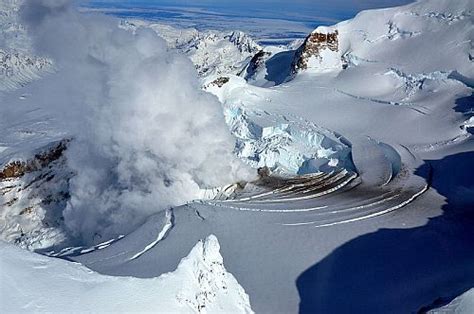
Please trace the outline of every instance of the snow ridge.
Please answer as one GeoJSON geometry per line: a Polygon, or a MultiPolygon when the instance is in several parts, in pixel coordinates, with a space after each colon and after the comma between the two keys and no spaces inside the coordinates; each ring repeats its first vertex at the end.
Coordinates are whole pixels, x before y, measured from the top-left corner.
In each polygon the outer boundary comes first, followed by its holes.
{"type": "Polygon", "coordinates": [[[210,235],[204,240],[200,240],[180,263],[175,271],[164,274],[156,278],[143,279],[131,277],[116,277],[101,275],[79,264],[44,256],[14,247],[13,245],[0,242],[0,252],[2,256],[0,263],[0,282],[0,301],[5,312],[32,311],[60,312],[65,310],[71,312],[141,312],[145,310],[151,312],[162,312],[165,308],[167,312],[192,313],[253,313],[248,296],[232,274],[225,270],[218,240],[214,235],[210,235]]]}

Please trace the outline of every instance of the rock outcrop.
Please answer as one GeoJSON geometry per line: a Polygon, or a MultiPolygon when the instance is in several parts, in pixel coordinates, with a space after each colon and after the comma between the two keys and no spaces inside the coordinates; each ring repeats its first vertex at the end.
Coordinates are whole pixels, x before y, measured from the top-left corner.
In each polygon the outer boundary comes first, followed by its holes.
{"type": "Polygon", "coordinates": [[[239,73],[239,76],[241,76],[248,80],[254,76],[261,68],[265,66],[265,62],[271,55],[271,53],[267,51],[261,50],[259,50],[252,58],[249,62],[247,66],[239,73]]]}
{"type": "Polygon", "coordinates": [[[36,154],[34,157],[29,160],[25,161],[12,161],[7,164],[0,169],[0,180],[18,178],[30,172],[38,171],[47,166],[54,161],[58,160],[62,155],[67,146],[68,140],[64,140],[55,145],[49,149],[36,154]]]}
{"type": "Polygon", "coordinates": [[[342,69],[342,62],[339,53],[339,34],[338,30],[330,30],[326,28],[318,28],[309,35],[301,46],[297,49],[292,66],[293,74],[309,68],[327,68],[336,66],[340,66],[342,69]]]}
{"type": "Polygon", "coordinates": [[[210,85],[214,85],[220,88],[225,85],[225,84],[229,82],[230,78],[228,77],[219,77],[210,83],[205,89],[210,85]]]}
{"type": "Polygon", "coordinates": [[[0,168],[0,240],[16,244],[21,247],[35,250],[59,244],[66,239],[66,233],[64,227],[63,211],[69,198],[69,180],[74,175],[67,166],[64,152],[67,148],[68,141],[66,140],[48,146],[27,160],[15,160],[0,168]]]}

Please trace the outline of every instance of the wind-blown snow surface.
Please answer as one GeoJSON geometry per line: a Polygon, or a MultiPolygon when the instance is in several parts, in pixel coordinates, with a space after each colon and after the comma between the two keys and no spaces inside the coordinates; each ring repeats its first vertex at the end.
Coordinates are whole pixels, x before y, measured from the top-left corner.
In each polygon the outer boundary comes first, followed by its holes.
{"type": "MultiPolygon", "coordinates": [[[[152,278],[174,270],[199,240],[214,234],[219,239],[226,266],[248,293],[253,310],[259,313],[329,313],[334,312],[369,313],[407,313],[433,309],[474,287],[473,215],[474,183],[470,169],[474,167],[474,143],[472,136],[474,53],[472,44],[474,4],[470,1],[423,1],[403,7],[362,12],[352,20],[312,32],[317,40],[302,55],[299,48],[266,48],[262,53],[258,52],[240,76],[228,73],[192,83],[216,95],[223,107],[217,103],[222,131],[226,120],[237,139],[236,153],[253,166],[267,165],[285,177],[265,176],[249,184],[208,193],[217,198],[191,202],[153,215],[132,232],[89,248],[75,247],[44,252],[54,256],[67,257],[103,274],[152,278]],[[319,35],[337,34],[337,45],[332,42],[331,51],[319,35]],[[310,59],[299,63],[301,55],[310,59]]],[[[105,153],[92,142],[92,153],[107,158],[92,166],[77,159],[91,144],[70,149],[66,155],[80,174],[85,164],[84,175],[106,173],[111,157],[125,157],[125,167],[112,167],[113,174],[120,175],[153,141],[140,139],[156,136],[140,133],[138,126],[153,125],[148,106],[140,106],[128,89],[116,93],[112,83],[110,96],[135,103],[139,111],[130,112],[117,126],[107,118],[117,115],[106,106],[91,120],[92,126],[101,125],[106,137],[91,137],[103,146],[119,132],[118,145],[105,145],[105,153]],[[127,142],[128,134],[143,146],[127,142]]],[[[6,121],[23,121],[5,138],[25,142],[62,136],[65,128],[16,105],[6,121]],[[25,136],[27,118],[32,118],[48,136],[25,136]]],[[[124,193],[106,194],[106,201],[115,198],[123,205],[123,197],[137,185],[146,198],[133,198],[132,205],[154,204],[142,182],[154,181],[153,163],[144,163],[137,175],[111,182],[124,193]]],[[[5,103],[20,104],[19,97],[28,99],[28,110],[32,109],[32,99],[45,106],[41,99],[50,99],[42,91],[43,79],[4,97],[5,103]]],[[[110,67],[123,75],[99,77],[123,80],[147,95],[150,80],[168,78],[140,76],[133,70],[133,79],[145,81],[144,91],[112,62],[110,67]]],[[[126,51],[120,41],[155,37],[155,32],[143,30],[118,34],[112,42],[126,51]]],[[[165,53],[173,68],[158,58],[145,65],[152,67],[155,62],[180,79],[184,70],[172,60],[186,61],[165,53]]],[[[89,236],[103,225],[90,210],[90,221],[83,220],[83,227],[89,236]]],[[[6,161],[24,146],[8,144],[0,157],[6,161]]],[[[210,96],[186,89],[193,101],[217,101],[210,96]]],[[[105,206],[106,225],[128,211],[109,212],[105,206]]],[[[93,191],[89,205],[104,205],[103,199],[96,197],[104,191],[93,191]]],[[[230,155],[202,160],[214,167],[230,155]]],[[[172,147],[184,138],[165,138],[172,147]]],[[[109,56],[98,58],[93,48],[91,55],[109,65],[109,56]]],[[[163,86],[178,94],[172,80],[163,86]]],[[[18,185],[25,184],[32,177],[20,177],[18,185]]],[[[164,51],[164,42],[151,50],[164,51]]],[[[109,88],[93,80],[99,90],[109,88]]],[[[178,119],[181,115],[170,115],[169,120],[178,119]]],[[[113,50],[122,62],[121,53],[113,50]]],[[[49,75],[49,81],[60,84],[49,75]]]]}
{"type": "Polygon", "coordinates": [[[0,301],[3,311],[10,313],[25,312],[133,312],[214,313],[253,313],[250,307],[248,296],[232,275],[224,267],[217,238],[212,235],[197,243],[173,272],[163,274],[156,278],[144,279],[129,277],[114,277],[101,275],[79,264],[48,257],[22,250],[0,241],[0,251],[2,258],[0,262],[0,279],[2,283],[0,289],[0,301]]]}

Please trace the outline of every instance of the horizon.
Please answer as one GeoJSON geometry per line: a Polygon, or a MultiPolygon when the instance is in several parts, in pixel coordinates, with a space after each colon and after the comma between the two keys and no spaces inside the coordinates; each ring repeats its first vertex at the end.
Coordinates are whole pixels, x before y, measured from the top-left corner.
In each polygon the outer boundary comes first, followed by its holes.
{"type": "Polygon", "coordinates": [[[199,30],[216,30],[227,31],[240,30],[247,33],[260,43],[273,45],[287,44],[293,40],[303,38],[318,26],[328,26],[352,18],[362,10],[397,6],[414,2],[410,0],[353,1],[337,0],[329,4],[321,0],[310,1],[306,0],[301,0],[290,3],[280,0],[275,1],[259,0],[252,3],[248,0],[238,2],[225,0],[224,1],[206,0],[191,1],[183,0],[164,0],[160,1],[152,0],[92,0],[82,6],[87,9],[98,10],[106,14],[125,19],[142,19],[167,24],[179,28],[195,28],[199,30]]]}

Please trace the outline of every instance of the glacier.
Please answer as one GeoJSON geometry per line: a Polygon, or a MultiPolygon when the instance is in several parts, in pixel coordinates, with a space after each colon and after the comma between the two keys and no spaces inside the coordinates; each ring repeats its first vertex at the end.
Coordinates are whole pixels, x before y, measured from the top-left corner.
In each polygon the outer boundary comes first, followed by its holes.
{"type": "MultiPolygon", "coordinates": [[[[80,146],[69,122],[47,105],[57,100],[44,91],[48,82],[67,83],[53,79],[61,76],[61,62],[31,50],[27,33],[15,16],[19,1],[9,0],[0,21],[9,28],[1,32],[0,49],[16,57],[10,78],[0,77],[0,224],[2,277],[1,296],[8,296],[8,310],[139,310],[147,307],[181,312],[308,313],[322,312],[383,313],[468,311],[474,284],[472,215],[474,183],[470,171],[474,165],[472,132],[473,108],[473,1],[422,0],[400,7],[362,11],[352,19],[307,33],[307,38],[278,46],[267,46],[241,32],[182,29],[151,21],[135,19],[110,19],[103,38],[120,49],[115,56],[122,61],[123,41],[140,39],[139,51],[160,55],[131,75],[122,67],[142,60],[133,58],[117,63],[94,44],[87,57],[102,76],[110,67],[121,73],[104,85],[81,81],[86,90],[120,90],[101,104],[109,105],[91,117],[95,128],[106,122],[93,146],[80,146]],[[65,208],[85,195],[90,195],[85,218],[82,230],[89,240],[75,236],[65,222],[65,208]],[[169,201],[169,189],[158,195],[155,183],[165,186],[175,183],[168,169],[190,169],[193,185],[179,185],[183,197],[169,201]],[[111,193],[94,192],[94,183],[73,189],[70,184],[87,177],[108,179],[111,193]],[[194,136],[162,137],[177,124],[194,136]],[[92,147],[105,158],[88,164],[81,160],[92,147]],[[210,117],[214,132],[192,127],[210,117]],[[163,167],[154,157],[176,151],[163,167]],[[155,120],[149,102],[155,110],[166,109],[162,119],[155,120]],[[104,232],[103,222],[95,219],[100,212],[113,232],[104,232]],[[66,140],[65,154],[55,154],[55,147],[66,140]],[[110,168],[121,155],[126,162],[110,168]],[[143,75],[154,69],[163,76],[143,75]],[[164,107],[167,98],[180,100],[164,107]],[[118,112],[107,109],[121,103],[118,112]]],[[[76,89],[66,99],[81,102],[94,101],[93,94],[76,89]]],[[[85,10],[79,16],[102,18],[98,13],[85,10]]],[[[80,64],[62,60],[68,67],[82,71],[80,64]]],[[[87,132],[86,124],[80,124],[79,133],[87,132]]]]}

